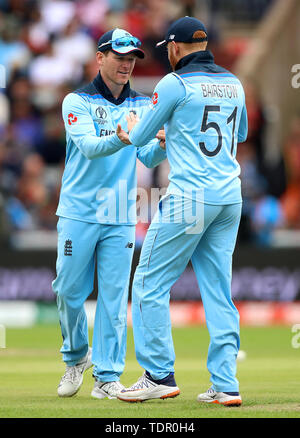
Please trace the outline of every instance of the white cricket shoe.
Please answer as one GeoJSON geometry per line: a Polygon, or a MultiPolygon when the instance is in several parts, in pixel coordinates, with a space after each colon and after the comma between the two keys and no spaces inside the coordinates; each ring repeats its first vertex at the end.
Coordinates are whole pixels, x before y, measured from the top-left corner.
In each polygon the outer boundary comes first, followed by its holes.
{"type": "Polygon", "coordinates": [[[99,381],[96,380],[94,387],[91,393],[91,396],[95,398],[102,399],[106,398],[111,399],[116,399],[119,394],[125,387],[118,381],[105,382],[99,381]]]}
{"type": "Polygon", "coordinates": [[[238,392],[234,393],[230,392],[229,393],[223,392],[216,392],[214,389],[210,388],[204,393],[202,393],[197,396],[197,401],[200,402],[212,403],[217,404],[221,404],[225,406],[240,406],[242,403],[242,399],[238,392]]]}
{"type": "Polygon", "coordinates": [[[91,359],[92,354],[92,350],[89,346],[89,349],[85,357],[78,362],[75,366],[67,366],[65,373],[62,377],[58,387],[58,395],[61,397],[70,397],[76,394],[79,390],[82,384],[83,380],[83,374],[85,371],[93,366],[91,359]]]}
{"type": "Polygon", "coordinates": [[[129,388],[125,388],[118,396],[119,400],[130,402],[140,402],[151,399],[163,399],[177,397],[180,393],[180,391],[176,384],[173,373],[171,373],[165,378],[161,380],[153,380],[146,371],[138,380],[136,383],[129,388]]]}

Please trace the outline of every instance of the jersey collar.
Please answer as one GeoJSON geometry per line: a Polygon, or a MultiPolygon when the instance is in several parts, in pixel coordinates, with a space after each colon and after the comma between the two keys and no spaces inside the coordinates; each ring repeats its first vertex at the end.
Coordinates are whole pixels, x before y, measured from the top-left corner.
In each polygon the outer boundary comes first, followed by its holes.
{"type": "Polygon", "coordinates": [[[120,96],[116,99],[112,94],[110,90],[105,83],[102,78],[100,72],[98,74],[93,81],[93,83],[99,93],[107,100],[111,102],[116,105],[119,105],[123,103],[128,96],[129,98],[130,92],[130,85],[129,81],[125,84],[122,92],[120,96]]]}
{"type": "Polygon", "coordinates": [[[200,51],[191,53],[185,56],[179,60],[175,67],[175,71],[189,64],[200,63],[206,63],[204,64],[210,63],[214,63],[214,58],[212,53],[208,50],[204,51],[200,51]]]}

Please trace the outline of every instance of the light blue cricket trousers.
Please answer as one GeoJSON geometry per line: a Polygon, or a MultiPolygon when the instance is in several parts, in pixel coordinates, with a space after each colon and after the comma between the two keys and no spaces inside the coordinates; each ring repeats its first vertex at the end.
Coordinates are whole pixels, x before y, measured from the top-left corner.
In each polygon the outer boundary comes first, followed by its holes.
{"type": "Polygon", "coordinates": [[[127,337],[127,320],[128,290],[135,237],[135,226],[127,225],[110,225],[90,223],[60,217],[57,225],[58,235],[58,250],[56,268],[57,276],[52,285],[53,289],[57,296],[57,302],[63,342],[61,350],[64,362],[70,366],[74,365],[88,352],[88,333],[87,320],[84,303],[94,289],[95,265],[98,279],[98,295],[94,326],[92,348],[92,361],[94,365],[93,373],[100,381],[118,381],[124,369],[127,337]]]}
{"type": "Polygon", "coordinates": [[[234,250],[241,214],[241,204],[226,205],[222,206],[202,204],[202,212],[195,221],[198,225],[197,233],[187,233],[187,223],[169,222],[168,218],[178,214],[181,201],[175,197],[175,208],[170,210],[169,205],[165,208],[165,201],[159,202],[159,208],[148,230],[142,249],[138,266],[134,276],[132,296],[132,313],[136,356],[140,365],[156,379],[162,379],[174,370],[175,356],[172,337],[169,307],[170,289],[184,271],[190,259],[196,275],[205,312],[210,338],[207,361],[207,366],[211,376],[212,387],[217,391],[228,392],[240,391],[236,375],[236,358],[239,348],[239,314],[231,299],[232,254],[234,250]]]}

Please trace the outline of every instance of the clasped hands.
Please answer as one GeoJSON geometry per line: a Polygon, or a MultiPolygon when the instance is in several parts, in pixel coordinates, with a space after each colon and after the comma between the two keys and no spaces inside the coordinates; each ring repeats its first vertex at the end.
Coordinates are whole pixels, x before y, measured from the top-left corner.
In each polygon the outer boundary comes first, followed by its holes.
{"type": "MultiPolygon", "coordinates": [[[[139,121],[139,116],[132,111],[126,116],[128,131],[128,133],[123,130],[120,123],[117,125],[117,129],[116,133],[119,139],[124,143],[128,145],[132,144],[131,143],[129,139],[129,134],[133,128],[139,121]]],[[[163,149],[165,149],[165,133],[164,129],[160,129],[156,135],[156,138],[160,140],[159,146],[163,149]]]]}

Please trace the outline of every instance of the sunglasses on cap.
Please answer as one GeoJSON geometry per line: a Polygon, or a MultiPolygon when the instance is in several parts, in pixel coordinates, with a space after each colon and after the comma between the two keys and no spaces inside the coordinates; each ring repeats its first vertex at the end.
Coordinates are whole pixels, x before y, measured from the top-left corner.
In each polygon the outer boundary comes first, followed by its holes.
{"type": "Polygon", "coordinates": [[[133,46],[137,48],[141,46],[141,42],[138,38],[131,36],[123,36],[125,37],[121,37],[114,40],[111,40],[102,44],[98,46],[98,49],[102,48],[104,46],[109,44],[113,44],[115,46],[133,46]]]}

